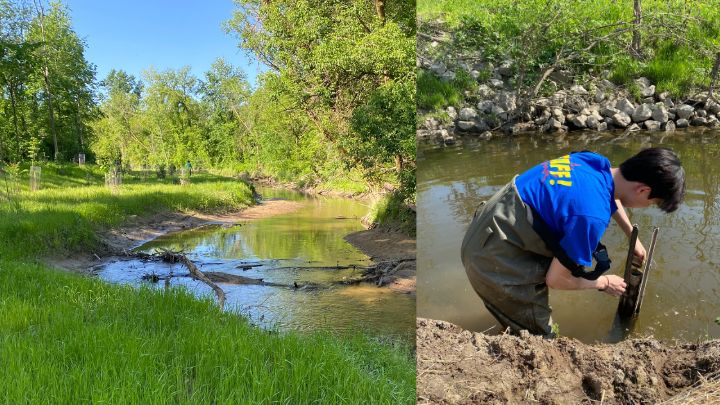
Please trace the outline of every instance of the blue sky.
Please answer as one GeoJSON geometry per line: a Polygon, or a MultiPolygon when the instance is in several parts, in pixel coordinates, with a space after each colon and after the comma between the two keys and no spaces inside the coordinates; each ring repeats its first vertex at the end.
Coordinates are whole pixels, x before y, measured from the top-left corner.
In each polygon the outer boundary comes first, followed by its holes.
{"type": "Polygon", "coordinates": [[[201,78],[216,58],[223,57],[231,64],[241,68],[253,85],[258,73],[267,70],[238,46],[239,41],[234,35],[226,34],[221,26],[223,22],[231,18],[235,6],[231,0],[62,0],[69,8],[73,26],[78,36],[86,41],[86,59],[97,66],[97,79],[102,80],[111,69],[121,69],[140,78],[142,71],[152,66],[157,70],[177,69],[185,65],[191,66],[194,75],[201,78]]]}

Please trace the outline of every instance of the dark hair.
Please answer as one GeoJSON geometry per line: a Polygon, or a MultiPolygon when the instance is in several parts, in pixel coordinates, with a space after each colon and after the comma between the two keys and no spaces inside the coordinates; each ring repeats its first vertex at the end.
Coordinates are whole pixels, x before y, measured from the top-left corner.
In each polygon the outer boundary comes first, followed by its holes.
{"type": "Polygon", "coordinates": [[[678,157],[672,150],[665,148],[649,148],[641,151],[625,161],[619,167],[622,175],[626,180],[644,183],[652,189],[648,198],[659,198],[663,201],[659,204],[659,208],[668,213],[676,210],[685,197],[685,174],[681,162],[678,157]]]}

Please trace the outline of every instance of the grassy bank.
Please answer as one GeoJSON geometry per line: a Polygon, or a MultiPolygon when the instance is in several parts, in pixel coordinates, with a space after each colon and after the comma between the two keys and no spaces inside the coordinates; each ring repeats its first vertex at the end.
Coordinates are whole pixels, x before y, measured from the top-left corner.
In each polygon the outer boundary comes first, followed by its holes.
{"type": "MultiPolygon", "coordinates": [[[[555,69],[572,81],[582,83],[589,77],[606,76],[616,84],[632,86],[634,78],[644,76],[657,86],[657,93],[666,91],[676,98],[689,97],[709,86],[720,36],[720,11],[713,2],[676,0],[642,0],[642,21],[636,24],[632,0],[603,0],[591,2],[575,0],[531,0],[519,2],[508,0],[453,0],[433,1],[423,0],[418,2],[417,9],[422,31],[434,37],[439,29],[451,32],[452,36],[441,39],[440,48],[449,44],[457,55],[466,55],[470,61],[480,60],[498,65],[511,60],[512,77],[523,85],[533,86],[548,67],[560,61],[555,69]]],[[[549,94],[557,89],[550,82],[540,90],[544,94],[549,94]]],[[[425,100],[426,108],[442,100],[425,100]]]]}
{"type": "Polygon", "coordinates": [[[181,210],[212,212],[240,209],[252,203],[251,189],[242,182],[213,175],[192,175],[190,186],[173,184],[173,180],[127,176],[122,186],[114,190],[104,187],[102,173],[94,167],[43,167],[43,190],[29,192],[27,174],[3,175],[0,212],[0,392],[3,403],[69,403],[73,402],[114,403],[267,403],[271,402],[290,403],[413,403],[415,396],[415,363],[412,350],[362,337],[268,332],[255,327],[239,316],[221,312],[211,299],[197,300],[188,292],[178,289],[163,291],[106,284],[99,280],[55,271],[36,263],[39,256],[62,253],[68,254],[97,246],[97,231],[121,224],[130,216],[181,210]]]}

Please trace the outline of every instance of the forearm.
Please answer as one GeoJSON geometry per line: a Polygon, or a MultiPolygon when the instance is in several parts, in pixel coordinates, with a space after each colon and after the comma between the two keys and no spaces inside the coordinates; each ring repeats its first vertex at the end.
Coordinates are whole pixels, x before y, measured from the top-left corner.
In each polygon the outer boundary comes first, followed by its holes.
{"type": "Polygon", "coordinates": [[[557,258],[553,258],[546,276],[546,283],[550,288],[562,290],[604,289],[608,286],[608,281],[604,275],[595,280],[589,280],[582,278],[573,276],[570,270],[565,267],[557,258]]]}
{"type": "Polygon", "coordinates": [[[632,225],[622,204],[618,198],[615,201],[618,209],[612,214],[612,217],[626,235],[626,236],[630,237],[632,230],[632,225]]]}

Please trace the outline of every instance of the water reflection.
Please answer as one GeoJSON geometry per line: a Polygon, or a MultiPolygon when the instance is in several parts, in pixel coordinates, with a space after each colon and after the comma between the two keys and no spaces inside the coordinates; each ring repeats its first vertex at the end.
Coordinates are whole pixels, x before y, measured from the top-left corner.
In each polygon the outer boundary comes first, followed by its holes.
{"type": "MultiPolygon", "coordinates": [[[[363,203],[339,198],[314,198],[290,192],[267,189],[260,192],[267,199],[281,198],[301,201],[303,205],[297,212],[228,226],[212,225],[193,230],[166,235],[142,246],[138,250],[148,252],[164,249],[184,251],[201,270],[229,273],[280,284],[286,287],[275,287],[259,285],[220,285],[226,293],[228,308],[243,313],[260,326],[305,331],[321,329],[348,332],[362,330],[375,335],[398,336],[408,341],[414,340],[415,298],[410,296],[396,293],[370,285],[337,285],[337,281],[358,278],[362,270],[355,268],[332,270],[322,267],[355,265],[364,266],[371,264],[370,259],[342,239],[346,234],[362,229],[359,219],[368,209],[363,203]],[[294,288],[296,282],[301,288],[294,288]]],[[[131,260],[119,260],[108,264],[98,275],[107,281],[137,285],[144,283],[141,279],[144,274],[155,273],[164,278],[172,274],[170,285],[183,287],[199,295],[213,295],[212,290],[204,284],[186,277],[188,271],[181,266],[131,260]]],[[[157,288],[164,288],[162,281],[157,288]]]]}
{"type": "MultiPolygon", "coordinates": [[[[576,150],[594,150],[607,156],[615,166],[644,147],[665,146],[674,149],[682,159],[687,175],[687,195],[685,203],[674,214],[666,215],[656,208],[628,210],[632,221],[640,225],[640,238],[647,246],[653,225],[661,228],[655,258],[655,263],[640,316],[631,327],[630,336],[651,334],[660,338],[701,338],[720,335],[720,327],[713,322],[720,314],[718,291],[720,284],[720,221],[717,198],[720,194],[720,133],[715,131],[680,133],[672,135],[644,133],[629,135],[620,139],[594,134],[573,135],[557,139],[550,137],[523,137],[471,143],[449,148],[422,146],[418,149],[418,316],[448,320],[473,330],[482,331],[494,326],[495,322],[467,282],[459,257],[460,244],[466,227],[479,202],[488,198],[516,174],[542,161],[576,150]]],[[[560,326],[561,334],[590,342],[614,340],[617,334],[612,328],[618,301],[607,295],[590,291],[551,291],[553,318],[560,326]]],[[[613,258],[612,274],[621,274],[627,248],[627,239],[613,222],[603,239],[613,258]]]]}

